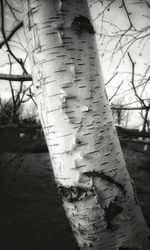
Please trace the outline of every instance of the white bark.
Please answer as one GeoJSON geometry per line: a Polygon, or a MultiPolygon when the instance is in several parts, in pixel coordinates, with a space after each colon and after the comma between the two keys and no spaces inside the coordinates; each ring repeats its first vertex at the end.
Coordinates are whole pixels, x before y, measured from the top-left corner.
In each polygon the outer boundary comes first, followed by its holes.
{"type": "MultiPolygon", "coordinates": [[[[62,1],[58,0],[30,0],[23,1],[24,25],[30,59],[32,75],[34,84],[39,113],[50,153],[56,181],[58,186],[58,190],[61,195],[66,213],[69,220],[78,243],[81,249],[105,250],[118,249],[149,249],[148,230],[143,218],[140,207],[134,192],[130,178],[128,174],[120,146],[113,123],[111,113],[105,92],[102,75],[99,63],[99,58],[92,26],[87,27],[82,23],[82,29],[77,24],[77,18],[80,14],[90,20],[88,6],[86,0],[66,0],[62,1]]],[[[89,6],[93,9],[92,1],[89,0],[89,6]]]]}

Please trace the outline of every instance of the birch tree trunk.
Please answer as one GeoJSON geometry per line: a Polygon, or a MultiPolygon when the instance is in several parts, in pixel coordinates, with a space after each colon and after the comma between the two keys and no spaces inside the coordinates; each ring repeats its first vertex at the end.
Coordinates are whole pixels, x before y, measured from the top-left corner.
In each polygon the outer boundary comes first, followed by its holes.
{"type": "Polygon", "coordinates": [[[94,30],[90,20],[89,7],[93,8],[92,1],[80,0],[27,0],[23,1],[24,27],[26,36],[31,67],[39,113],[51,157],[55,178],[59,192],[62,197],[64,208],[79,246],[82,249],[105,250],[138,249],[149,250],[149,232],[145,222],[130,178],[128,174],[120,146],[113,123],[110,108],[106,97],[95,38],[94,30]]]}

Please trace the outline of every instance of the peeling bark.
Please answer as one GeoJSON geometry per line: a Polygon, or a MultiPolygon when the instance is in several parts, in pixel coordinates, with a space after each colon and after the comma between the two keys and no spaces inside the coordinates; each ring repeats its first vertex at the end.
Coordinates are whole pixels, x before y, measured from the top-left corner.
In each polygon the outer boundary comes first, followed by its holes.
{"type": "Polygon", "coordinates": [[[107,175],[103,172],[98,172],[92,171],[94,172],[85,172],[84,174],[90,177],[98,177],[102,179],[103,180],[107,181],[107,182],[115,185],[125,194],[126,192],[124,186],[120,183],[116,181],[111,177],[107,175]]]}
{"type": "Polygon", "coordinates": [[[95,195],[94,190],[93,188],[86,188],[75,186],[67,187],[63,186],[59,186],[57,187],[58,191],[58,192],[61,198],[65,200],[64,201],[71,202],[82,201],[80,200],[88,199],[93,196],[95,195]]]}
{"type": "Polygon", "coordinates": [[[59,192],[62,197],[63,205],[75,236],[81,249],[106,250],[120,249],[124,246],[130,249],[138,249],[149,250],[149,244],[148,237],[149,233],[140,208],[135,200],[131,180],[128,174],[123,156],[114,126],[110,108],[106,97],[100,65],[95,35],[96,27],[94,22],[92,23],[89,8],[93,19],[93,7],[98,5],[99,1],[91,0],[71,0],[67,0],[61,1],[55,0],[23,0],[24,26],[30,59],[31,68],[40,118],[51,157],[54,173],[59,192]],[[84,24],[78,21],[82,19],[86,20],[84,24]]]}
{"type": "Polygon", "coordinates": [[[104,208],[105,213],[104,217],[105,215],[105,219],[107,223],[107,229],[111,229],[111,230],[115,229],[114,225],[113,224],[113,219],[121,213],[122,213],[123,209],[122,207],[117,204],[117,198],[115,198],[115,200],[113,202],[111,201],[108,207],[104,208]]]}

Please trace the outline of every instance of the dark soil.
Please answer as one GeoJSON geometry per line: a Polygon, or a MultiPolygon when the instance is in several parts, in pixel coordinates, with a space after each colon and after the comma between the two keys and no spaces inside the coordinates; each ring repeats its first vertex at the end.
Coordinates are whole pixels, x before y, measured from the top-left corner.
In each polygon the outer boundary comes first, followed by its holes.
{"type": "MultiPolygon", "coordinates": [[[[26,138],[23,139],[27,141],[27,144],[23,143],[23,148],[22,152],[10,152],[0,152],[0,249],[5,250],[77,250],[78,248],[62,207],[61,202],[57,194],[51,165],[48,153],[30,153],[24,150],[29,146],[34,145],[26,138]]],[[[150,216],[149,212],[150,204],[150,167],[149,148],[144,151],[145,143],[142,145],[137,142],[130,141],[122,141],[122,146],[131,177],[134,179],[143,211],[148,224],[150,227],[150,216]]],[[[39,150],[35,146],[33,152],[39,152],[41,145],[39,142],[39,150]]],[[[11,141],[11,146],[14,144],[11,141]]],[[[18,145],[15,145],[18,149],[18,145]]]]}
{"type": "Polygon", "coordinates": [[[47,154],[27,154],[3,153],[3,158],[1,162],[5,169],[5,173],[1,179],[1,187],[0,200],[1,198],[0,207],[0,249],[7,250],[62,250],[76,250],[78,249],[62,207],[61,202],[57,195],[49,159],[47,154]]]}

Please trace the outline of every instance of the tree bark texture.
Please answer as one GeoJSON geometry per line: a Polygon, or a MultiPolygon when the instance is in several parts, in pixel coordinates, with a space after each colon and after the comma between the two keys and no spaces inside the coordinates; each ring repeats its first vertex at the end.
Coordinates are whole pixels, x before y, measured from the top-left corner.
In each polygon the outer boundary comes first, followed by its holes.
{"type": "Polygon", "coordinates": [[[23,1],[24,27],[26,36],[37,103],[40,117],[45,135],[51,158],[58,191],[62,197],[63,205],[75,236],[81,249],[105,250],[120,249],[149,249],[149,241],[148,237],[149,233],[141,212],[140,206],[133,188],[132,182],[128,174],[117,136],[108,102],[106,97],[95,38],[95,32],[91,23],[89,8],[93,8],[94,1],[78,0],[29,0],[23,1]]]}

